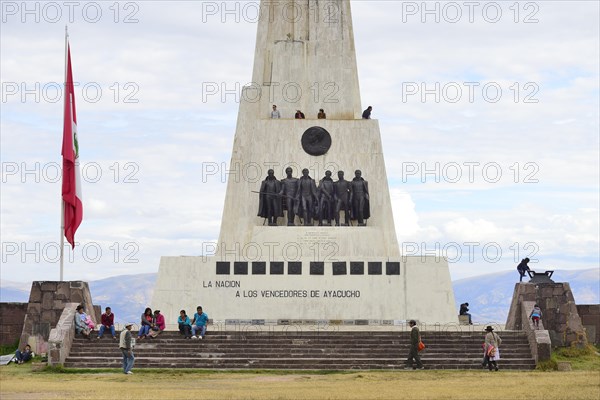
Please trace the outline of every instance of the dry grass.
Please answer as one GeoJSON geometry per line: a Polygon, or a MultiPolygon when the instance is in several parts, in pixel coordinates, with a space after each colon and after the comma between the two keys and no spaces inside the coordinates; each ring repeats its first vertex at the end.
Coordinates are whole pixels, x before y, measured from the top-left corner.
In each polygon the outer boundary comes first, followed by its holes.
{"type": "Polygon", "coordinates": [[[0,396],[1,400],[18,399],[201,399],[417,399],[528,399],[591,399],[596,400],[600,398],[600,371],[545,372],[437,371],[364,372],[331,374],[303,373],[287,374],[256,372],[231,373],[221,372],[195,372],[171,370],[158,372],[137,370],[129,376],[116,372],[86,373],[32,373],[29,366],[9,366],[0,368],[0,396]]]}

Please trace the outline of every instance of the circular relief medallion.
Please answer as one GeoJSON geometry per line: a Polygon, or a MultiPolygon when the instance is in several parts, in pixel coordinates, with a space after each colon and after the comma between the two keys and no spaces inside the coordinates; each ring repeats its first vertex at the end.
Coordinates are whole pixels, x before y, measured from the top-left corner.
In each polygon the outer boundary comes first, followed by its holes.
{"type": "Polygon", "coordinates": [[[302,136],[301,141],[302,146],[305,152],[313,156],[318,156],[326,154],[331,146],[332,142],[331,136],[328,131],[321,127],[312,127],[307,129],[302,136]]]}

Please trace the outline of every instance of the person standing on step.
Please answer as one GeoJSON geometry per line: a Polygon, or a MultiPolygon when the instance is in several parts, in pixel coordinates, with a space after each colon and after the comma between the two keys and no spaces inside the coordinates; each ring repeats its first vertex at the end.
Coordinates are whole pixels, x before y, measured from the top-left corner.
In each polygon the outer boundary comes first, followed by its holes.
{"type": "Polygon", "coordinates": [[[541,309],[538,304],[535,304],[533,309],[531,313],[530,314],[530,318],[532,319],[535,329],[539,329],[539,321],[542,317],[542,313],[541,309]]]}
{"type": "Polygon", "coordinates": [[[418,345],[421,340],[420,332],[415,320],[409,320],[409,326],[411,327],[410,340],[410,351],[406,363],[405,369],[425,369],[420,358],[418,351],[418,345]],[[416,364],[416,366],[413,366],[413,359],[416,364]]]}
{"type": "Polygon", "coordinates": [[[484,364],[487,362],[487,365],[490,372],[493,368],[497,372],[499,369],[497,363],[500,357],[499,347],[502,341],[499,335],[493,332],[493,328],[491,326],[487,326],[485,330],[487,333],[485,337],[485,357],[484,364]]]}
{"type": "Polygon", "coordinates": [[[192,339],[203,339],[206,332],[206,328],[208,320],[208,314],[204,313],[202,307],[198,306],[192,322],[192,339]],[[197,332],[199,331],[201,332],[198,335],[197,332]]]}
{"type": "Polygon", "coordinates": [[[116,334],[114,324],[114,315],[111,311],[111,307],[105,307],[105,313],[102,314],[101,319],[101,325],[99,329],[98,338],[100,340],[103,335],[105,330],[109,330],[111,333],[113,339],[116,339],[116,334]]]}
{"type": "Polygon", "coordinates": [[[123,358],[123,372],[126,374],[134,374],[131,370],[133,367],[135,359],[133,351],[134,345],[134,340],[131,333],[133,323],[127,323],[122,331],[121,331],[119,339],[119,347],[122,352],[123,358]]]}

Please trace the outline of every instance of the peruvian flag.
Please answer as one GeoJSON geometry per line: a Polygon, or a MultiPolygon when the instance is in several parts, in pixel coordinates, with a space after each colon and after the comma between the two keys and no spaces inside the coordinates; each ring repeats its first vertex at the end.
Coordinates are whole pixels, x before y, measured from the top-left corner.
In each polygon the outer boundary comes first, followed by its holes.
{"type": "Polygon", "coordinates": [[[65,88],[64,121],[62,150],[63,164],[62,188],[64,235],[74,249],[75,244],[74,235],[82,220],[83,213],[80,170],[79,161],[79,148],[77,134],[77,126],[76,111],[73,80],[71,66],[70,46],[67,44],[67,58],[65,88]]]}

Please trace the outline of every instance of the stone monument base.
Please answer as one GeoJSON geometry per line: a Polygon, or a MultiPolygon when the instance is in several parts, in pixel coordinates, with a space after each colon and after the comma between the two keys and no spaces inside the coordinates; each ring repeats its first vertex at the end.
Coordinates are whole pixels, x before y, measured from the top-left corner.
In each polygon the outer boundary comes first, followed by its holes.
{"type": "Polygon", "coordinates": [[[199,304],[212,320],[233,324],[251,324],[255,322],[266,324],[288,324],[292,323],[313,324],[322,322],[365,321],[358,323],[371,324],[378,322],[385,324],[412,319],[429,324],[445,324],[458,322],[454,306],[454,298],[447,261],[436,257],[401,257],[396,260],[384,260],[380,259],[321,261],[305,259],[294,261],[222,261],[214,257],[162,257],[152,303],[154,309],[160,309],[165,316],[169,329],[176,329],[176,320],[182,308],[191,317],[199,304]]]}
{"type": "Polygon", "coordinates": [[[33,281],[19,345],[20,349],[29,343],[35,353],[46,353],[48,349],[48,341],[51,329],[55,328],[67,303],[75,303],[83,305],[86,312],[96,324],[100,319],[100,308],[93,305],[88,283],[81,281],[33,281]]]}

